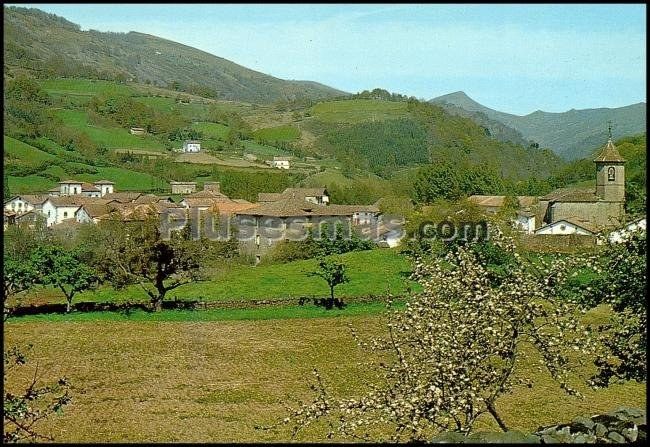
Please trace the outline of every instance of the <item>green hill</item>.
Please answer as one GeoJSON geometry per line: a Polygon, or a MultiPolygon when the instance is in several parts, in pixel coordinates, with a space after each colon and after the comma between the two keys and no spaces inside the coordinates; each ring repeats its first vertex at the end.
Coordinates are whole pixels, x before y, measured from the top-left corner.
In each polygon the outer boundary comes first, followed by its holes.
{"type": "Polygon", "coordinates": [[[214,98],[263,103],[301,98],[325,98],[344,94],[344,92],[315,82],[284,80],[251,70],[224,59],[190,47],[154,36],[137,32],[121,33],[104,33],[92,30],[82,32],[79,26],[55,15],[38,10],[18,7],[4,7],[4,61],[5,71],[30,70],[49,77],[58,76],[140,81],[160,86],[172,86],[176,89],[214,98]]]}
{"type": "Polygon", "coordinates": [[[619,108],[604,108],[577,110],[573,109],[562,113],[552,113],[539,111],[523,116],[515,115],[494,110],[480,104],[473,100],[463,92],[456,92],[432,99],[431,102],[443,105],[448,108],[460,108],[470,113],[481,114],[491,120],[497,121],[521,134],[524,138],[537,142],[540,146],[550,148],[559,155],[569,160],[578,159],[589,155],[593,149],[607,140],[607,123],[610,119],[614,123],[616,135],[623,136],[633,135],[646,130],[646,104],[643,102],[619,108]]]}

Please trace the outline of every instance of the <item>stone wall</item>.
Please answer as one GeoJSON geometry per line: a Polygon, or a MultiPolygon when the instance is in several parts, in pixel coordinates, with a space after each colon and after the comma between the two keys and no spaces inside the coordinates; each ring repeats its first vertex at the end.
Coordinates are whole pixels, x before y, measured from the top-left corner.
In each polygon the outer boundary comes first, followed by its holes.
{"type": "Polygon", "coordinates": [[[588,417],[576,417],[569,423],[555,425],[547,427],[540,427],[535,433],[529,434],[518,431],[498,432],[477,432],[465,437],[462,433],[454,432],[448,432],[435,436],[430,442],[435,443],[530,443],[545,444],[568,443],[645,443],[647,434],[646,415],[645,410],[624,407],[620,407],[615,410],[605,414],[588,417]]]}

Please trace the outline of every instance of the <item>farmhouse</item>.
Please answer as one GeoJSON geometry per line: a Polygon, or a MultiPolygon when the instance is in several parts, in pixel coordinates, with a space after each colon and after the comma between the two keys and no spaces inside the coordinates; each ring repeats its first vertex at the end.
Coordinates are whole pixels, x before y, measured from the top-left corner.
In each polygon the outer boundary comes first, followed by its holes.
{"type": "Polygon", "coordinates": [[[146,134],[146,129],[139,127],[131,127],[130,129],[130,133],[133,135],[142,135],[146,134]]]}
{"type": "Polygon", "coordinates": [[[268,164],[272,167],[282,169],[290,169],[290,157],[283,157],[275,156],[274,155],[273,160],[267,161],[267,165],[268,164]]]}
{"type": "Polygon", "coordinates": [[[314,203],[313,198],[323,198],[326,193],[324,188],[307,189],[293,188],[288,188],[277,200],[262,202],[245,210],[236,212],[236,223],[244,240],[240,240],[240,247],[242,251],[255,254],[257,261],[276,243],[283,240],[303,240],[310,229],[320,231],[326,223],[331,230],[338,224],[342,225],[345,231],[352,231],[352,227],[364,225],[374,225],[378,224],[380,214],[379,209],[376,205],[328,205],[321,203],[314,203]]]}
{"type": "Polygon", "coordinates": [[[186,140],[183,144],[183,146],[181,150],[181,152],[188,153],[196,153],[200,152],[201,148],[201,142],[197,140],[186,140]]]}
{"type": "Polygon", "coordinates": [[[566,235],[570,234],[587,235],[591,236],[598,232],[598,227],[593,226],[591,223],[573,218],[564,218],[543,226],[534,231],[536,235],[566,235]]]}
{"type": "Polygon", "coordinates": [[[196,191],[197,186],[196,182],[184,182],[170,181],[171,189],[171,194],[190,194],[196,191]]]}
{"type": "Polygon", "coordinates": [[[4,203],[4,210],[15,212],[17,216],[18,215],[36,209],[40,209],[49,196],[46,195],[20,195],[12,198],[4,203]]]}
{"type": "Polygon", "coordinates": [[[314,204],[323,204],[325,205],[329,203],[329,194],[325,188],[287,188],[281,193],[258,193],[258,202],[263,203],[268,203],[294,198],[300,198],[314,204]]]}
{"type": "Polygon", "coordinates": [[[88,197],[102,197],[107,194],[113,193],[114,189],[114,183],[107,180],[102,180],[95,182],[92,184],[75,180],[67,180],[59,182],[59,188],[53,188],[48,191],[50,196],[65,196],[80,195],[88,197]]]}
{"type": "Polygon", "coordinates": [[[85,202],[82,197],[66,196],[59,197],[55,196],[48,198],[44,203],[42,209],[43,214],[46,216],[46,225],[50,227],[55,224],[58,224],[67,219],[73,219],[77,211],[85,202]]]}

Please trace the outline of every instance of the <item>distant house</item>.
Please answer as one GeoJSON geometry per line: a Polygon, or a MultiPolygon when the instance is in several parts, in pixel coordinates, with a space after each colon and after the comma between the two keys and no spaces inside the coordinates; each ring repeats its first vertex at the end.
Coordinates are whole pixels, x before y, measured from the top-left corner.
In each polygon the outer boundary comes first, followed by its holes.
{"type": "Polygon", "coordinates": [[[567,235],[571,234],[584,235],[594,235],[598,233],[598,228],[593,226],[590,222],[581,220],[574,217],[559,220],[545,225],[535,230],[534,235],[567,235]]]}
{"type": "Polygon", "coordinates": [[[133,135],[143,135],[147,133],[146,130],[146,129],[139,127],[131,127],[130,129],[130,133],[133,135]]]}
{"type": "Polygon", "coordinates": [[[58,192],[55,188],[49,190],[50,196],[67,196],[80,195],[88,197],[103,197],[103,196],[114,192],[114,183],[107,180],[102,180],[94,182],[93,184],[75,180],[67,180],[59,182],[58,192]]]}
{"type": "Polygon", "coordinates": [[[196,182],[184,182],[170,181],[171,189],[171,194],[190,194],[195,192],[197,186],[196,182]]]}
{"type": "Polygon", "coordinates": [[[258,202],[263,203],[275,202],[292,198],[296,198],[303,199],[314,204],[325,205],[329,204],[329,194],[325,188],[287,188],[281,193],[258,193],[258,202]]]}
{"type": "Polygon", "coordinates": [[[49,228],[53,225],[58,224],[68,219],[74,219],[76,211],[85,203],[81,197],[67,196],[61,197],[50,197],[43,203],[42,211],[46,218],[46,224],[49,228]]]}
{"type": "Polygon", "coordinates": [[[15,212],[17,216],[35,209],[40,209],[49,196],[43,195],[20,195],[12,198],[4,203],[4,210],[15,212]]]}
{"type": "Polygon", "coordinates": [[[273,160],[266,162],[272,167],[282,169],[290,169],[290,157],[281,157],[275,156],[274,155],[273,160]]]}
{"type": "Polygon", "coordinates": [[[516,216],[514,220],[513,225],[516,229],[520,230],[527,234],[533,234],[535,231],[535,227],[536,217],[534,213],[526,210],[517,210],[516,216]]]}
{"type": "Polygon", "coordinates": [[[183,143],[182,152],[189,153],[196,153],[200,152],[201,148],[201,142],[196,140],[187,140],[183,143]]]}

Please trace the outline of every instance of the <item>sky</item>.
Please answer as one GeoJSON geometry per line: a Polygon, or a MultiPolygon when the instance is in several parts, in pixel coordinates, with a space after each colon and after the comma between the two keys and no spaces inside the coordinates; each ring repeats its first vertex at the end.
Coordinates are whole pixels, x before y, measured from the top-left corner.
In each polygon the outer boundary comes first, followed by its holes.
{"type": "Polygon", "coordinates": [[[367,89],[378,88],[426,99],[461,90],[483,105],[505,112],[521,115],[536,111],[561,112],[574,108],[620,107],[646,100],[646,4],[575,4],[571,5],[531,4],[413,4],[188,4],[20,4],[60,15],[87,30],[122,32],[135,31],[151,34],[197,48],[255,70],[281,78],[316,81],[352,93],[367,89]]]}

